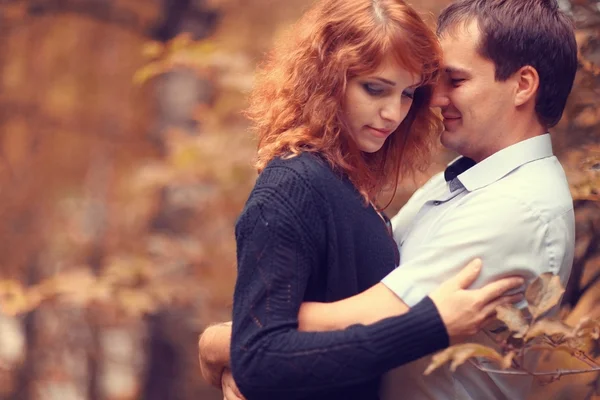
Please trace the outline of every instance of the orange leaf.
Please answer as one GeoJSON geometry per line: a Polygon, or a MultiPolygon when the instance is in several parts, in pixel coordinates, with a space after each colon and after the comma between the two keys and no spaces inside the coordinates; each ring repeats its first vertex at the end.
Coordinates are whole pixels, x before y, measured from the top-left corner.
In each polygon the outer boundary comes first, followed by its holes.
{"type": "Polygon", "coordinates": [[[551,273],[544,273],[534,280],[528,287],[525,293],[526,300],[528,301],[528,307],[534,320],[558,304],[564,292],[564,289],[561,284],[558,276],[551,273]]]}
{"type": "Polygon", "coordinates": [[[149,314],[155,311],[159,308],[159,304],[151,297],[151,295],[141,290],[123,289],[117,293],[117,298],[116,298],[118,306],[124,311],[126,315],[134,317],[140,317],[146,314],[149,314]]]}
{"type": "Polygon", "coordinates": [[[510,331],[515,333],[514,338],[522,338],[527,331],[529,327],[529,325],[520,310],[511,305],[503,305],[496,308],[497,313],[496,318],[497,318],[506,324],[510,331]]]}
{"type": "Polygon", "coordinates": [[[574,329],[561,321],[544,319],[534,323],[526,334],[525,339],[527,341],[539,336],[546,335],[548,336],[561,335],[567,338],[574,337],[574,329]]]}
{"type": "Polygon", "coordinates": [[[161,75],[170,70],[170,66],[164,62],[156,61],[148,64],[136,71],[133,77],[133,83],[136,85],[140,85],[145,83],[155,77],[161,75]]]}
{"type": "Polygon", "coordinates": [[[155,59],[162,55],[165,50],[165,46],[162,43],[154,41],[152,41],[145,44],[142,49],[142,53],[145,58],[151,59],[155,59]]]}
{"type": "Polygon", "coordinates": [[[579,322],[574,329],[574,336],[581,337],[587,336],[597,341],[600,337],[600,320],[596,319],[592,319],[588,317],[583,317],[579,322]]]}
{"type": "Polygon", "coordinates": [[[12,280],[4,280],[0,282],[0,311],[9,316],[13,316],[30,311],[28,298],[25,290],[19,282],[12,280]]]}
{"type": "Polygon", "coordinates": [[[504,369],[510,367],[514,353],[509,353],[505,356],[503,356],[493,349],[484,345],[472,343],[467,343],[449,347],[445,350],[433,356],[432,361],[423,374],[428,375],[432,372],[448,362],[451,362],[450,369],[453,372],[461,365],[469,359],[469,358],[480,357],[495,361],[504,369]]]}
{"type": "Polygon", "coordinates": [[[565,346],[570,350],[571,354],[581,353],[585,353],[591,350],[593,345],[591,339],[582,337],[578,337],[576,338],[571,338],[567,339],[565,343],[561,346],[565,346]]]}

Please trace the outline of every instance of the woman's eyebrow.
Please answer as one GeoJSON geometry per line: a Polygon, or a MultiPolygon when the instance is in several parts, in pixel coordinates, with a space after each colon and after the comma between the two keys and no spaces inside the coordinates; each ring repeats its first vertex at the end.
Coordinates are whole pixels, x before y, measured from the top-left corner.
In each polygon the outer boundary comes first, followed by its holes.
{"type": "Polygon", "coordinates": [[[391,86],[396,86],[396,83],[387,79],[380,77],[373,77],[373,79],[381,81],[383,83],[387,84],[391,86]]]}

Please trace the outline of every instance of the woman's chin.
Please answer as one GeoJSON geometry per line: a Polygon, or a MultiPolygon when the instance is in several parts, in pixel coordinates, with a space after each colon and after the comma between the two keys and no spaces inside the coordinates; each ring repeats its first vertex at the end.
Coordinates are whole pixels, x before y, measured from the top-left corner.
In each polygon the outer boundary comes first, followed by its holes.
{"type": "Polygon", "coordinates": [[[374,153],[378,152],[383,146],[383,144],[377,145],[379,144],[369,144],[367,145],[361,146],[360,149],[362,152],[371,154],[374,153]]]}

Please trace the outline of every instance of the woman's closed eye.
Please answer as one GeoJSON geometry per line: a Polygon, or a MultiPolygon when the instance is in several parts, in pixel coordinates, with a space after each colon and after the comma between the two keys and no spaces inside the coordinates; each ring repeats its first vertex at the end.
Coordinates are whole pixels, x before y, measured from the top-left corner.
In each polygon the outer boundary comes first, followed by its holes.
{"type": "Polygon", "coordinates": [[[381,85],[370,83],[364,83],[363,86],[364,89],[369,95],[374,96],[379,96],[384,94],[385,90],[381,85]]]}
{"type": "Polygon", "coordinates": [[[413,99],[415,94],[415,89],[405,89],[402,93],[402,95],[410,99],[413,99]]]}

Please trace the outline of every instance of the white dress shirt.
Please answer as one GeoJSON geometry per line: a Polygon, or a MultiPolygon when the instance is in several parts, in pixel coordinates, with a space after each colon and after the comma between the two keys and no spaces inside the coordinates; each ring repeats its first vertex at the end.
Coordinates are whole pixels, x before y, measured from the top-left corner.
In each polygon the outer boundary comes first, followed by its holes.
{"type": "MultiPolygon", "coordinates": [[[[395,241],[400,245],[401,265],[381,281],[409,306],[413,306],[445,280],[453,276],[475,257],[481,257],[484,269],[472,287],[480,287],[501,277],[518,274],[530,280],[545,272],[551,272],[559,276],[563,285],[567,283],[573,261],[575,234],[573,204],[565,174],[557,158],[553,156],[550,135],[544,134],[518,143],[496,153],[462,173],[454,181],[446,182],[442,173],[436,175],[417,191],[392,220],[395,241]]],[[[429,356],[391,372],[384,380],[382,394],[384,399],[436,400],[453,399],[524,399],[530,389],[531,379],[527,377],[508,377],[504,375],[483,373],[470,363],[465,364],[453,374],[444,366],[428,377],[422,374],[430,360],[429,356]]],[[[485,333],[480,333],[472,341],[489,345],[493,344],[485,333]]]]}

